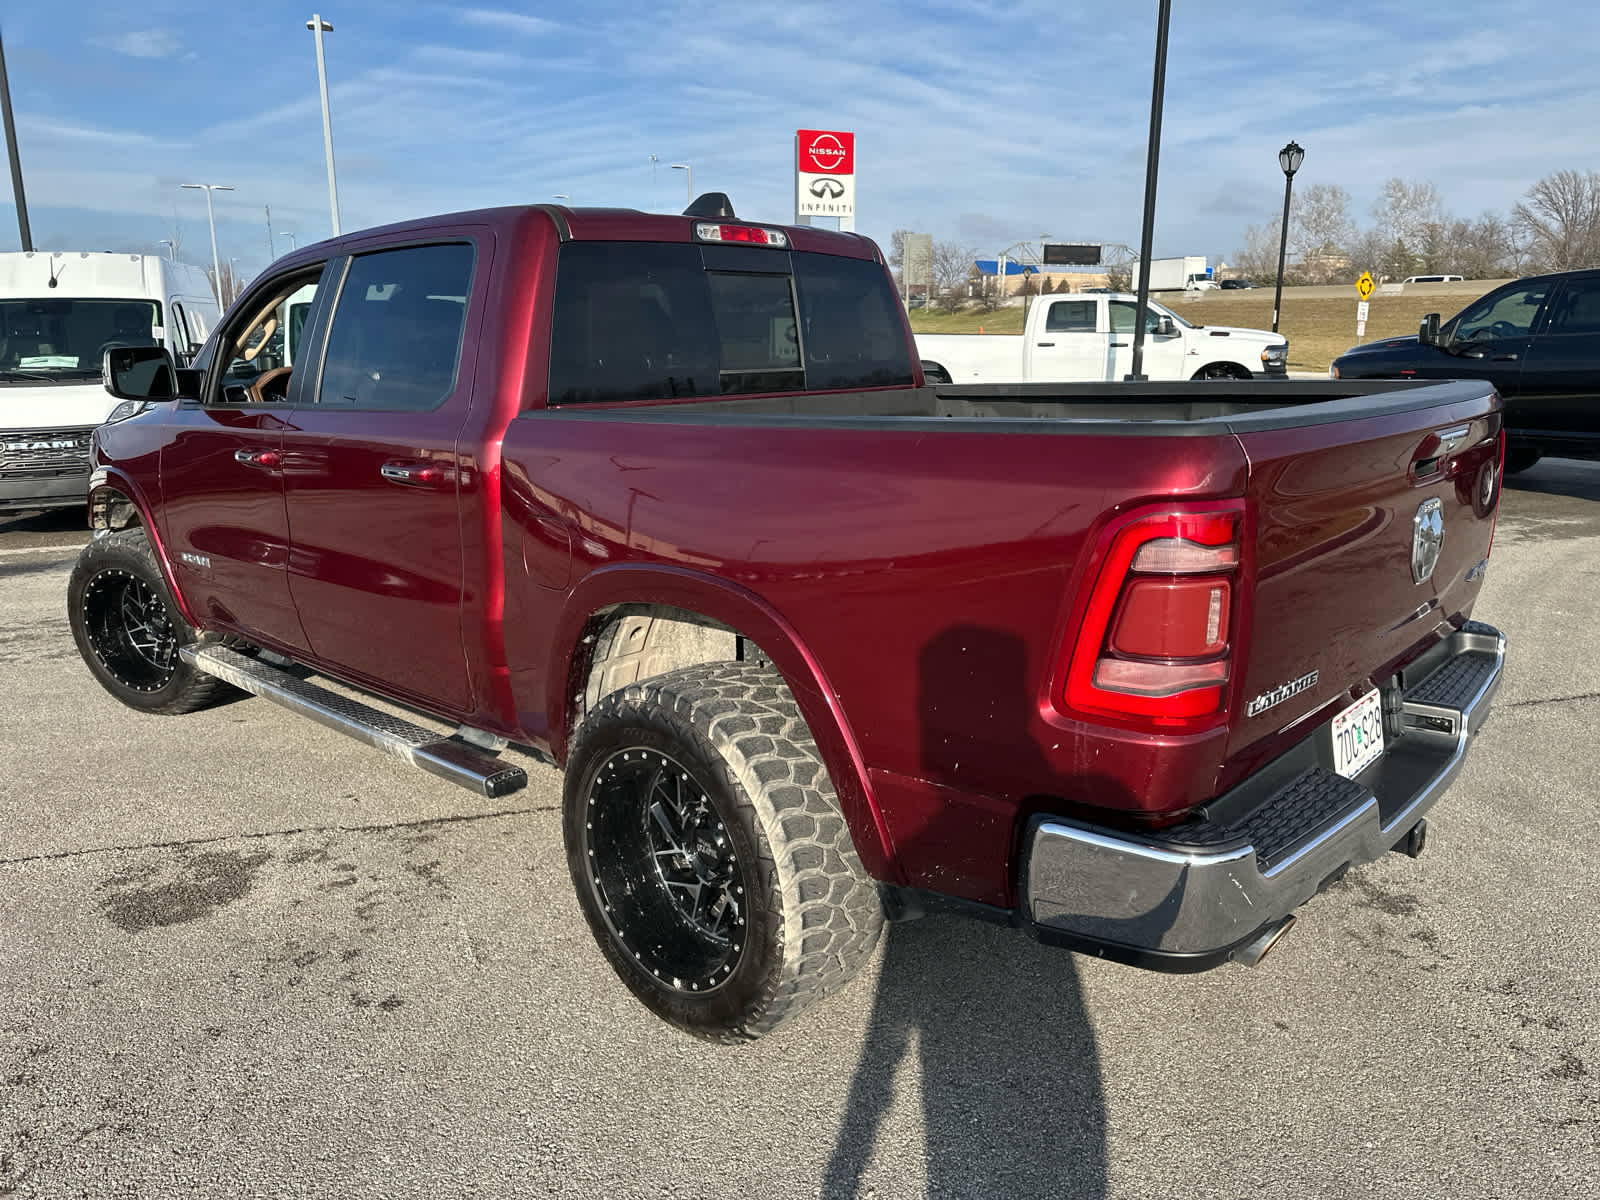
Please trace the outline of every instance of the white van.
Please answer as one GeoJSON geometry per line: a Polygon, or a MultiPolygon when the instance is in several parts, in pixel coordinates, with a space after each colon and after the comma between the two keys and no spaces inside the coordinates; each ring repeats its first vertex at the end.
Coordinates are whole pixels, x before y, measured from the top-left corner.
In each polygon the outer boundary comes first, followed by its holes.
{"type": "Polygon", "coordinates": [[[104,350],[114,346],[165,345],[180,365],[186,363],[221,316],[204,270],[158,256],[92,252],[0,252],[0,511],[83,505],[87,495],[89,435],[118,403],[106,392],[101,379],[104,350]]]}
{"type": "Polygon", "coordinates": [[[1410,284],[1462,282],[1464,277],[1456,274],[1434,274],[1432,275],[1417,275],[1408,277],[1401,282],[1405,284],[1410,284]]]}

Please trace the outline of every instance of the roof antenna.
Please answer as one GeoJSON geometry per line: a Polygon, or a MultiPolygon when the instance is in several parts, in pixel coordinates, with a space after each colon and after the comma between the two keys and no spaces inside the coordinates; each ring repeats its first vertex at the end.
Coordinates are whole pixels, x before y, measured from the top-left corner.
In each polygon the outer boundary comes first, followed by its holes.
{"type": "Polygon", "coordinates": [[[726,219],[736,219],[731,199],[723,192],[707,192],[698,197],[684,210],[683,215],[691,217],[726,219]]]}
{"type": "MultiPolygon", "coordinates": [[[[49,263],[50,277],[48,286],[53,289],[58,286],[59,273],[56,268],[55,261],[56,255],[52,254],[49,263]]],[[[64,270],[64,263],[61,269],[64,270]]]]}

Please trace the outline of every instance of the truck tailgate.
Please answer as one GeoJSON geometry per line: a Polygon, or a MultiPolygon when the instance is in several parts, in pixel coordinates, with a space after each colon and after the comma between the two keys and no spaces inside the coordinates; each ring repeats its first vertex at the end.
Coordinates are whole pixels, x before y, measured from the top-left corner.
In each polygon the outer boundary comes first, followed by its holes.
{"type": "Polygon", "coordinates": [[[1480,588],[1499,502],[1499,399],[1490,393],[1478,399],[1339,422],[1237,433],[1250,464],[1248,489],[1255,517],[1255,586],[1249,608],[1240,614],[1246,632],[1222,787],[1229,786],[1383,679],[1466,618],[1480,588]],[[1418,580],[1412,550],[1425,560],[1438,531],[1437,562],[1418,580]]]}

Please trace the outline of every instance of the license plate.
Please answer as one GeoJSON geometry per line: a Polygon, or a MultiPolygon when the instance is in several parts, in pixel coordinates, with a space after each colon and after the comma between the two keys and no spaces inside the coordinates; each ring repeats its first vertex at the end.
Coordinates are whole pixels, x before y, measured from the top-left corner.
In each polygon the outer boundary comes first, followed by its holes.
{"type": "Polygon", "coordinates": [[[1381,693],[1374,689],[1334,717],[1331,726],[1334,769],[1341,776],[1352,778],[1382,755],[1384,748],[1381,693]]]}

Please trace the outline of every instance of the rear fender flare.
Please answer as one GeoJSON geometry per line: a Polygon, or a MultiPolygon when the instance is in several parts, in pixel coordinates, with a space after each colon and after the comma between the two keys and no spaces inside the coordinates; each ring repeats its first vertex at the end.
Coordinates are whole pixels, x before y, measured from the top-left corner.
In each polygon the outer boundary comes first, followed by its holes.
{"type": "Polygon", "coordinates": [[[97,502],[104,502],[111,495],[119,496],[132,505],[137,513],[139,524],[152,548],[166,583],[185,621],[192,627],[199,627],[179,586],[147,497],[133,479],[114,468],[101,465],[91,471],[88,493],[88,509],[92,526],[97,502]]]}
{"type": "Polygon", "coordinates": [[[552,753],[559,762],[565,762],[574,709],[574,697],[583,687],[583,639],[592,622],[616,605],[644,603],[678,609],[716,621],[756,644],[784,677],[819,748],[849,825],[858,855],[869,874],[888,883],[904,882],[857,743],[822,667],[795,630],[771,605],[754,593],[728,581],[674,566],[626,564],[598,569],[584,578],[569,597],[555,631],[546,701],[552,753]]]}

